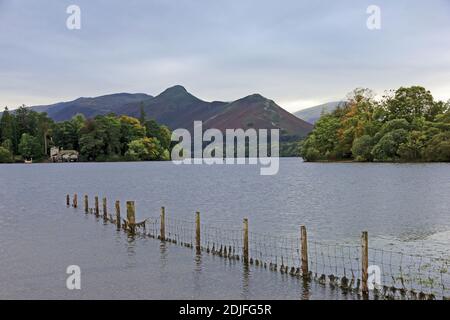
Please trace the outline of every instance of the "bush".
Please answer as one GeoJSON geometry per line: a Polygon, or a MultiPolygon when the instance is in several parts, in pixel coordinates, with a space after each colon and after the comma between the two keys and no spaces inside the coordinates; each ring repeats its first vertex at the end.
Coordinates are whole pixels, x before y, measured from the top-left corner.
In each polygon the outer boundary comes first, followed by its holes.
{"type": "Polygon", "coordinates": [[[0,147],[0,163],[12,163],[13,161],[13,157],[10,151],[7,149],[3,147],[0,147]]]}
{"type": "Polygon", "coordinates": [[[373,138],[367,135],[365,135],[361,137],[354,140],[352,148],[352,153],[356,161],[372,161],[373,157],[371,152],[373,147],[373,138]]]}

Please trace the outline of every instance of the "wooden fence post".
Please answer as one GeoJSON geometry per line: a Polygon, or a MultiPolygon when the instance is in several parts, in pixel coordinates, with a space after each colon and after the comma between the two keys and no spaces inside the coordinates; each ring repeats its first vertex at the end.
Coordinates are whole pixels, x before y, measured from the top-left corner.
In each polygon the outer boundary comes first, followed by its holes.
{"type": "Polygon", "coordinates": [[[116,217],[116,224],[118,229],[120,229],[121,225],[121,221],[120,206],[120,201],[116,201],[115,203],[116,217]]]}
{"type": "Polygon", "coordinates": [[[361,240],[362,268],[362,294],[367,295],[369,291],[368,288],[368,268],[369,264],[368,259],[368,234],[367,230],[362,232],[361,240]]]}
{"type": "Polygon", "coordinates": [[[135,205],[134,201],[128,201],[126,202],[127,208],[127,215],[128,227],[131,232],[134,233],[135,225],[135,205]]]}
{"type": "Polygon", "coordinates": [[[75,193],[73,197],[73,207],[76,208],[77,208],[77,194],[75,193]]]}
{"type": "Polygon", "coordinates": [[[301,262],[302,276],[305,277],[307,276],[309,272],[308,263],[308,259],[307,240],[307,233],[305,225],[300,227],[301,235],[301,262]]]}
{"type": "Polygon", "coordinates": [[[165,231],[165,207],[161,207],[160,224],[160,237],[162,241],[164,241],[166,240],[165,231]]]}
{"type": "Polygon", "coordinates": [[[85,195],[84,198],[84,205],[85,213],[87,214],[89,212],[89,208],[88,195],[85,195]]]}
{"type": "Polygon", "coordinates": [[[67,207],[70,207],[70,196],[68,193],[66,196],[66,203],[67,207]]]}
{"type": "Polygon", "coordinates": [[[197,253],[200,253],[201,251],[201,236],[200,219],[200,212],[196,212],[196,247],[197,253]]]}
{"type": "Polygon", "coordinates": [[[249,260],[249,248],[248,229],[248,219],[246,218],[244,218],[243,223],[243,259],[245,264],[248,264],[249,260]]]}
{"type": "Polygon", "coordinates": [[[103,199],[103,219],[106,220],[108,219],[107,212],[107,199],[105,196],[103,199]]]}
{"type": "Polygon", "coordinates": [[[99,214],[99,200],[98,196],[95,196],[95,214],[98,218],[99,214]]]}

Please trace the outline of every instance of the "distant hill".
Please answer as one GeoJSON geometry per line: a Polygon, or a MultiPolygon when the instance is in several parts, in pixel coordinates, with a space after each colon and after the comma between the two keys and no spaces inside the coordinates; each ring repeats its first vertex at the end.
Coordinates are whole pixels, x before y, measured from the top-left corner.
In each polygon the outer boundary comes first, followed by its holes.
{"type": "Polygon", "coordinates": [[[274,102],[258,94],[251,95],[232,102],[222,102],[218,101],[208,102],[201,100],[190,93],[183,87],[178,85],[167,89],[155,97],[141,93],[135,94],[121,93],[89,98],[79,98],[72,101],[31,107],[34,111],[45,112],[55,121],[62,121],[67,120],[80,113],[89,118],[110,113],[139,117],[143,105],[147,118],[155,119],[159,123],[167,125],[170,129],[183,128],[192,130],[194,120],[201,120],[204,124],[203,128],[234,129],[240,128],[245,129],[250,128],[263,129],[280,128],[282,136],[305,137],[314,127],[309,123],[302,120],[283,109],[274,102]]]}
{"type": "Polygon", "coordinates": [[[253,128],[257,129],[262,128],[270,129],[279,128],[281,136],[305,136],[313,129],[312,125],[294,116],[279,106],[273,101],[266,98],[258,94],[254,94],[225,105],[220,113],[207,120],[204,124],[204,128],[216,128],[222,130],[229,128],[240,128],[244,129],[253,128]]]}
{"type": "Polygon", "coordinates": [[[78,114],[82,114],[88,118],[94,117],[97,115],[104,115],[112,112],[117,113],[122,107],[124,105],[131,103],[138,102],[153,98],[149,95],[140,93],[135,94],[125,93],[120,93],[116,94],[113,94],[90,98],[82,97],[70,102],[64,102],[43,106],[35,106],[30,108],[39,112],[47,112],[48,116],[55,121],[62,121],[67,120],[78,114]]]}
{"type": "Polygon", "coordinates": [[[312,124],[313,124],[319,119],[322,112],[331,112],[335,110],[339,105],[342,105],[346,102],[342,101],[333,101],[335,102],[331,102],[312,107],[295,112],[294,115],[301,119],[302,119],[312,124]]]}

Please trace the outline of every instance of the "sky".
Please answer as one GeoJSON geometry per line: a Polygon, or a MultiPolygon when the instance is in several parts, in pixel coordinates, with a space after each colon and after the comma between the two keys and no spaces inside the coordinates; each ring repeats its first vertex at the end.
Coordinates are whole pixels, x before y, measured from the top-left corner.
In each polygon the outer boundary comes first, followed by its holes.
{"type": "Polygon", "coordinates": [[[230,101],[258,92],[292,112],[322,103],[342,99],[356,87],[368,87],[381,96],[385,91],[403,86],[423,85],[438,99],[450,100],[450,0],[279,0],[139,0],[115,1],[48,0],[32,1],[0,0],[0,108],[48,104],[85,97],[121,92],[140,92],[156,95],[168,87],[179,84],[196,96],[207,101],[217,100],[230,101]],[[81,29],[67,29],[66,22],[70,15],[66,11],[69,5],[77,5],[80,9],[81,29]],[[380,29],[370,30],[366,21],[372,16],[366,12],[370,4],[380,7],[380,29]]]}

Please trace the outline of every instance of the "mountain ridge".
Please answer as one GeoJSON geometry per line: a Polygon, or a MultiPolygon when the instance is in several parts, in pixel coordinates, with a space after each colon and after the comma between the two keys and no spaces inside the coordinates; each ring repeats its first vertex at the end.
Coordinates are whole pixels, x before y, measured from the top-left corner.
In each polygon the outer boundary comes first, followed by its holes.
{"type": "Polygon", "coordinates": [[[171,129],[184,128],[192,130],[194,121],[203,121],[205,130],[209,128],[226,129],[248,128],[263,129],[277,128],[281,130],[281,135],[304,137],[312,130],[313,126],[309,123],[297,117],[280,107],[272,100],[266,98],[258,92],[230,102],[217,101],[207,102],[193,95],[181,85],[176,85],[166,89],[159,94],[154,96],[143,93],[117,93],[93,97],[81,97],[74,100],[47,105],[34,106],[30,109],[41,112],[47,112],[48,116],[56,121],[65,121],[80,113],[89,118],[110,113],[140,117],[142,107],[147,117],[167,126],[171,129]]]}
{"type": "Polygon", "coordinates": [[[314,124],[320,117],[323,111],[324,112],[330,112],[334,111],[337,107],[342,105],[346,102],[344,101],[332,101],[330,102],[311,107],[299,110],[292,114],[312,124],[314,124]]]}

